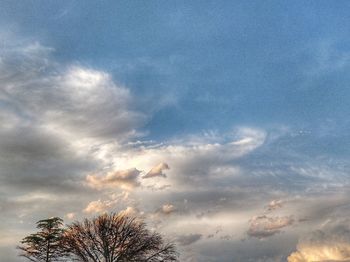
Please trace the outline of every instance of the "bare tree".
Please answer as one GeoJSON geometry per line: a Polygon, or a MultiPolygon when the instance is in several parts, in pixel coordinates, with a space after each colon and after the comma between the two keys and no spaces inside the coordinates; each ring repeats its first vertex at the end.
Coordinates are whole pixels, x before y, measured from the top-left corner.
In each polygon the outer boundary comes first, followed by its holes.
{"type": "Polygon", "coordinates": [[[133,217],[129,217],[125,215],[112,213],[99,216],[91,220],[85,219],[82,223],[78,222],[68,225],[68,229],[64,232],[64,244],[68,252],[74,260],[86,262],[153,262],[165,261],[177,261],[177,254],[175,250],[175,246],[171,243],[165,243],[160,234],[148,230],[144,222],[140,221],[133,217]]]}
{"type": "Polygon", "coordinates": [[[61,243],[63,232],[63,220],[57,217],[47,219],[38,221],[37,224],[37,228],[41,230],[36,233],[32,234],[26,237],[21,241],[21,245],[17,247],[21,251],[20,256],[24,257],[31,261],[36,262],[44,262],[63,261],[65,257],[66,252],[61,248],[61,243]]]}

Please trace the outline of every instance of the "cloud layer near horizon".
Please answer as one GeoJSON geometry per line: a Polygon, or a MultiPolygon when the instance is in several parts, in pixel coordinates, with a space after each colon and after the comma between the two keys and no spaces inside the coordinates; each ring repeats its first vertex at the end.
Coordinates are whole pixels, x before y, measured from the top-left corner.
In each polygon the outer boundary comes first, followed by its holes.
{"type": "Polygon", "coordinates": [[[291,144],[302,135],[287,127],[260,128],[252,126],[236,126],[224,133],[208,132],[179,137],[163,141],[145,141],[143,127],[152,117],[150,112],[139,110],[138,105],[145,102],[131,93],[127,87],[117,84],[109,73],[75,64],[59,64],[50,55],[51,49],[36,43],[9,47],[1,52],[0,67],[1,86],[0,91],[0,207],[4,222],[0,227],[1,239],[0,250],[13,246],[26,234],[32,231],[35,220],[52,215],[65,216],[68,221],[109,211],[126,212],[144,217],[152,228],[159,230],[178,243],[183,254],[182,261],[218,261],[214,259],[218,254],[221,261],[231,261],[235,255],[242,261],[276,261],[290,255],[290,261],[301,261],[307,257],[316,257],[333,260],[346,258],[347,242],[342,240],[334,256],[325,257],[333,247],[328,245],[328,235],[320,242],[300,242],[295,252],[297,239],[310,228],[315,228],[333,212],[337,203],[346,203],[348,179],[344,179],[348,168],[345,164],[341,167],[335,163],[319,163],[319,159],[312,161],[292,146],[292,150],[280,151],[280,145],[291,144]],[[330,194],[327,199],[320,199],[321,194],[330,194]]]}

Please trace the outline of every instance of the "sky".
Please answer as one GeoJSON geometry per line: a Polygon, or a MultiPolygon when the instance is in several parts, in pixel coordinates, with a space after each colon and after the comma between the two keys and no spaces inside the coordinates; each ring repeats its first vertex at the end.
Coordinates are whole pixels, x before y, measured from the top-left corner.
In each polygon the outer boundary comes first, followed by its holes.
{"type": "Polygon", "coordinates": [[[155,1],[64,1],[4,1],[0,1],[0,260],[6,262],[21,262],[16,246],[23,237],[35,231],[35,221],[54,216],[62,217],[67,224],[85,217],[91,218],[105,212],[119,212],[142,217],[151,229],[162,233],[166,239],[175,242],[182,262],[271,262],[350,261],[350,122],[348,118],[350,111],[350,1],[155,1]]]}

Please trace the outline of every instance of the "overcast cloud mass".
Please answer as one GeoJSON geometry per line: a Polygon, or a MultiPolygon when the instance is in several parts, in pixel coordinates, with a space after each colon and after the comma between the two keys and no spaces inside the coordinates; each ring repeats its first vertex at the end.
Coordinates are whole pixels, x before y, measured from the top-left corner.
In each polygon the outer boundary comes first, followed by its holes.
{"type": "Polygon", "coordinates": [[[0,9],[0,262],[21,262],[15,247],[22,238],[33,231],[35,222],[46,217],[61,216],[66,223],[107,212],[123,212],[144,218],[149,226],[176,243],[183,262],[277,262],[350,261],[350,102],[350,1],[138,1],[31,1],[1,1],[0,9]]]}

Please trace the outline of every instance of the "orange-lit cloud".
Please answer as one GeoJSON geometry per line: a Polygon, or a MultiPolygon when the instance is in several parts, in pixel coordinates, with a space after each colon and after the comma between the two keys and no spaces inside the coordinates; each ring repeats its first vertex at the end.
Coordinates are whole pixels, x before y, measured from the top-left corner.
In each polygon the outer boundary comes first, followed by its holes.
{"type": "Polygon", "coordinates": [[[288,262],[304,262],[327,261],[337,262],[344,261],[350,261],[350,238],[349,234],[350,232],[347,228],[339,227],[332,231],[323,231],[319,230],[312,233],[308,236],[300,240],[297,246],[297,250],[291,254],[288,258],[288,262]]]}
{"type": "Polygon", "coordinates": [[[138,178],[141,171],[140,171],[135,168],[130,168],[132,169],[113,171],[109,172],[105,175],[89,175],[86,177],[86,181],[89,186],[96,189],[113,188],[121,188],[126,190],[130,190],[134,188],[135,187],[139,186],[138,178]]]}
{"type": "Polygon", "coordinates": [[[143,176],[143,178],[160,177],[166,177],[166,174],[162,171],[170,169],[168,164],[166,163],[161,163],[151,169],[147,174],[143,176]]]}

